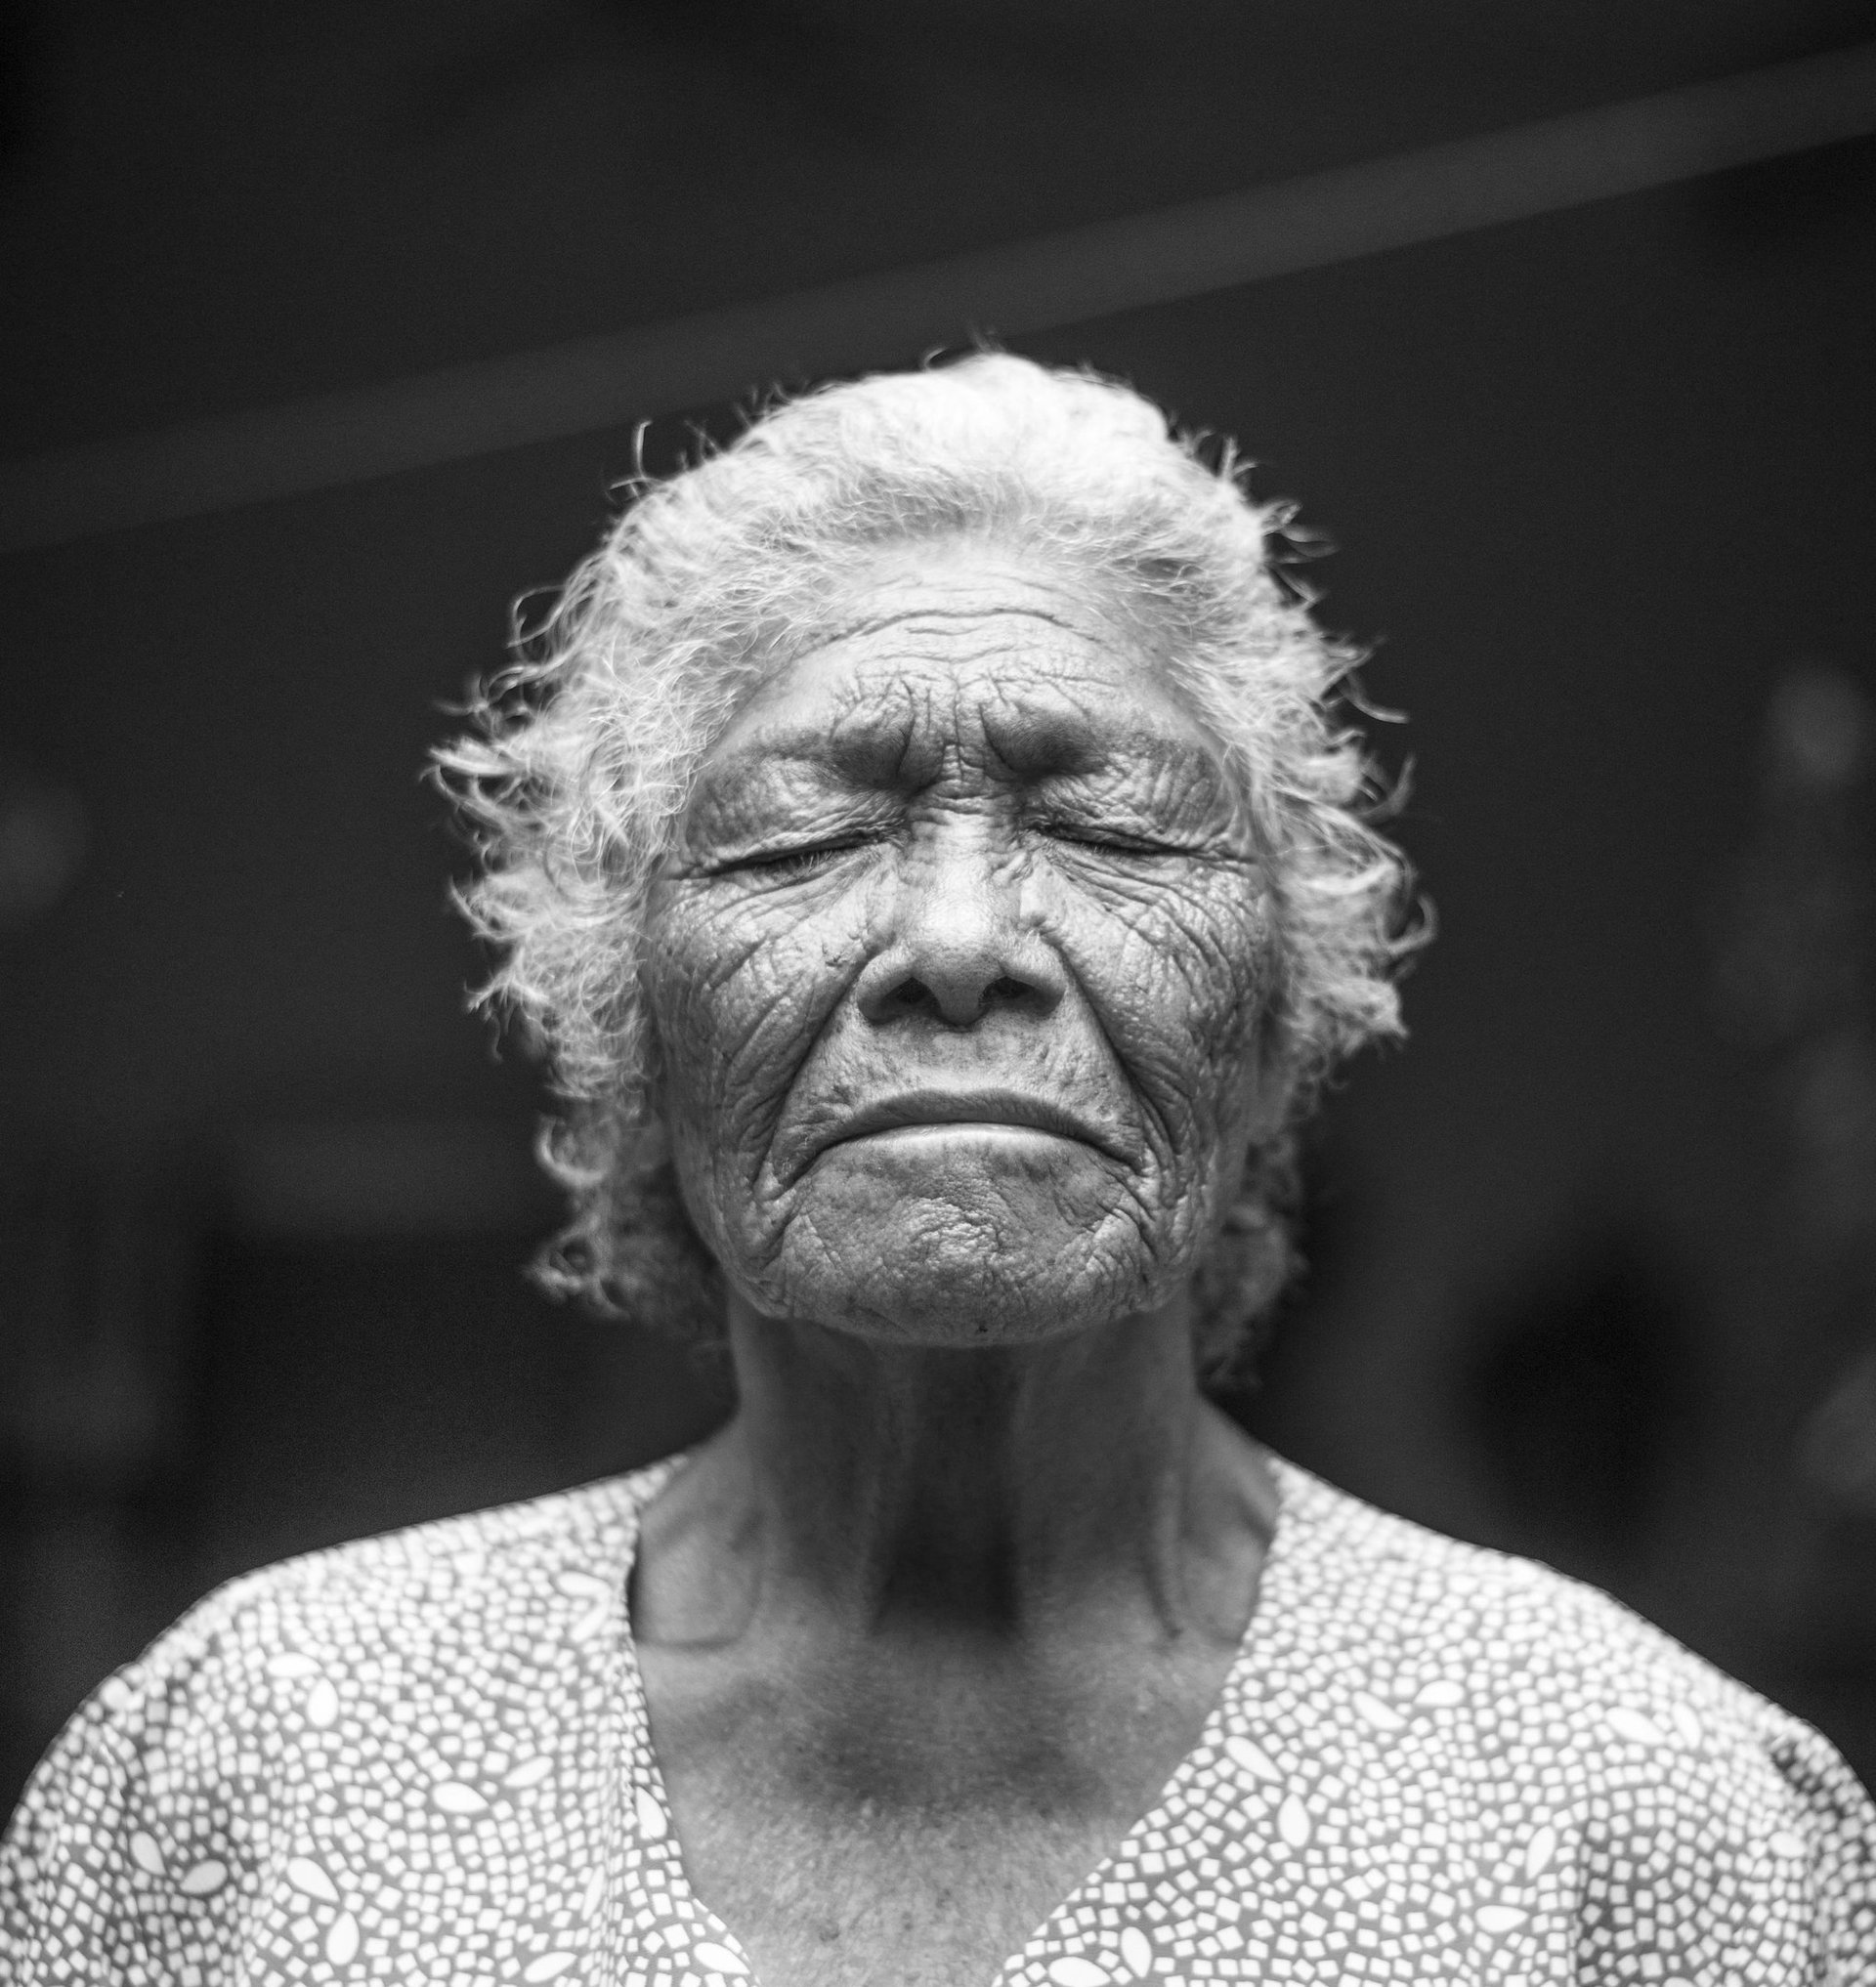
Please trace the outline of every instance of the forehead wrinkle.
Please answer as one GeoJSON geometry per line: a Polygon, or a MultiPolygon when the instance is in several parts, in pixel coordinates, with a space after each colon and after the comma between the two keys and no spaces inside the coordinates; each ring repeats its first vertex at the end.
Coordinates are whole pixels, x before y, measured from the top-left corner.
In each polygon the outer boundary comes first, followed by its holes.
{"type": "Polygon", "coordinates": [[[757,692],[743,720],[750,735],[729,739],[713,772],[746,780],[793,761],[796,772],[875,789],[906,789],[930,783],[981,755],[1016,781],[1086,775],[1133,759],[1151,772],[1213,757],[1209,734],[1159,671],[1107,629],[1078,628],[1072,619],[999,596],[994,586],[984,603],[951,607],[927,601],[868,616],[800,652],[757,692]],[[806,687],[794,681],[801,669],[820,679],[806,687]],[[1029,623],[1027,633],[1012,640],[1011,621],[1029,623]],[[1117,661],[1132,683],[1109,679],[1117,661]]]}
{"type": "Polygon", "coordinates": [[[1047,698],[1024,698],[996,682],[981,713],[986,743],[1001,763],[1018,781],[1075,780],[1100,775],[1123,778],[1143,770],[1155,782],[1200,767],[1212,770],[1215,756],[1203,730],[1167,713],[1107,684],[1057,684],[1047,698]]]}
{"type": "MultiPolygon", "coordinates": [[[[887,664],[895,669],[893,688],[921,678],[926,693],[917,714],[929,726],[942,694],[936,672],[950,676],[952,727],[942,750],[949,759],[970,751],[968,740],[979,740],[990,755],[1017,779],[1087,772],[1115,757],[1115,748],[1146,748],[1154,759],[1187,757],[1197,740],[1183,736],[1193,721],[1159,673],[1105,633],[1105,639],[1054,615],[1000,603],[987,611],[920,610],[874,618],[874,630],[903,629],[917,645],[922,621],[953,624],[926,630],[937,639],[887,664]],[[1045,639],[1010,642],[1004,622],[1021,618],[1042,623],[1045,639]],[[1112,682],[1098,663],[1122,662],[1136,683],[1112,682]],[[1041,665],[1013,672],[1030,680],[1012,685],[1008,663],[1041,665]]],[[[864,656],[861,667],[879,664],[877,651],[864,656]]]]}
{"type": "Polygon", "coordinates": [[[1007,685],[989,667],[956,675],[948,685],[921,674],[893,677],[885,696],[846,685],[852,705],[835,723],[826,751],[844,777],[861,783],[906,789],[960,775],[968,766],[1019,783],[1124,770],[1127,761],[1142,761],[1156,778],[1163,767],[1207,757],[1202,741],[1182,737],[1104,685],[1048,680],[1024,686],[1007,685]]]}
{"type": "Polygon", "coordinates": [[[923,763],[931,755],[919,747],[934,736],[933,686],[903,671],[895,674],[883,693],[851,681],[838,686],[840,709],[821,748],[844,779],[869,787],[897,789],[917,782],[936,769],[923,763]]]}
{"type": "Polygon", "coordinates": [[[1034,619],[1058,631],[1092,640],[1092,629],[1041,607],[1013,604],[987,597],[983,604],[953,607],[925,604],[867,616],[833,629],[801,652],[798,660],[860,636],[881,632],[891,627],[924,621],[939,623],[1009,618],[1034,619]]]}

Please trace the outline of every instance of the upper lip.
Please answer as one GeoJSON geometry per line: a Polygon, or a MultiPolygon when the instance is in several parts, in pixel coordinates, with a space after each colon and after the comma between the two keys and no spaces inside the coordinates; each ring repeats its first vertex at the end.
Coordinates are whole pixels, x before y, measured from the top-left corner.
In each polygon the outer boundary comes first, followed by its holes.
{"type": "Polygon", "coordinates": [[[1114,1133],[1077,1110],[1054,1100],[1008,1089],[946,1089],[910,1090],[875,1100],[839,1120],[818,1144],[819,1151],[874,1133],[913,1125],[982,1122],[1028,1126],[1084,1142],[1116,1157],[1124,1157],[1114,1133]]]}

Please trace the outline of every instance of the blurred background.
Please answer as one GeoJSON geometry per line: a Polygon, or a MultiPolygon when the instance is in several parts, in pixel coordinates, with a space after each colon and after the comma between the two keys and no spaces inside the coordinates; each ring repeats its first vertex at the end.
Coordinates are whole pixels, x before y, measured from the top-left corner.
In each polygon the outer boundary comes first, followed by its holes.
{"type": "Polygon", "coordinates": [[[663,468],[764,387],[1000,334],[1015,349],[1124,374],[1190,424],[1231,433],[1337,553],[1310,570],[1330,624],[1375,646],[1366,694],[1412,716],[1379,742],[1415,780],[1399,824],[1442,928],[1406,989],[1411,1044],[1351,1070],[1311,1146],[1306,1279],[1243,1417],[1294,1459],[1400,1512],[1592,1578],[1816,1723],[1876,1778],[1876,1046],[1870,1007],[1876,145],[1837,124],[1640,164],[1606,198],[1557,192],[1573,156],[1613,156],[1579,113],[1855,47],[1876,35],[1876,11],[1832,0],[1426,0],[1407,10],[1338,0],[453,0],[15,2],[0,13],[1,420],[8,519],[0,638],[0,1792],[8,1799],[77,1699],[216,1581],[285,1553],[615,1471],[691,1441],[726,1411],[726,1376],[671,1347],[545,1302],[519,1272],[555,1214],[529,1158],[540,1072],[462,1007],[479,960],[445,897],[464,859],[418,772],[469,678],[498,664],[515,597],[558,579],[597,535],[635,446],[663,468]],[[1291,207],[1231,210],[1289,241],[1230,265],[1201,240],[1165,264],[1078,231],[1300,180],[1291,207]],[[1438,199],[1364,234],[1373,190],[1434,186],[1438,199]],[[1535,152],[1428,152],[1491,132],[1531,130],[1535,152]]]}

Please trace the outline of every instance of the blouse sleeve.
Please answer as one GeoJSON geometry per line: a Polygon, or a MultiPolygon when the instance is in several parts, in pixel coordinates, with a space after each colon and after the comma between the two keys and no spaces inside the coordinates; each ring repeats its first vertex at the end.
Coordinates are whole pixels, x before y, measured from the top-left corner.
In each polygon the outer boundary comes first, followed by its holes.
{"type": "Polygon", "coordinates": [[[0,1847],[0,1976],[22,1987],[87,1977],[107,1950],[121,1954],[126,1972],[141,1965],[157,1978],[160,1961],[141,1932],[130,1883],[131,1840],[140,1835],[136,1761],[101,1697],[95,1697],[70,1720],[33,1775],[0,1847]]]}
{"type": "Polygon", "coordinates": [[[221,1754],[229,1723],[213,1710],[224,1680],[195,1624],[185,1620],[143,1658],[106,1681],[74,1715],[36,1769],[0,1844],[0,1978],[13,1987],[90,1981],[171,1987],[231,1987],[236,1973],[239,1915],[249,1903],[247,1823],[238,1787],[204,1769],[221,1754]]]}
{"type": "Polygon", "coordinates": [[[1876,1987],[1876,1810],[1847,1764],[1821,1734],[1737,1685],[1727,1683],[1731,1729],[1720,1718],[1694,1777],[1672,1784],[1633,1778],[1607,1801],[1615,1820],[1597,1846],[1579,1902],[1576,1987],[1649,1981],[1668,1987],[1876,1987]]]}
{"type": "Polygon", "coordinates": [[[1811,1978],[1821,1987],[1876,1987],[1876,1806],[1834,1748],[1815,1731],[1794,1719],[1782,1720],[1768,1749],[1780,1775],[1790,1806],[1789,1817],[1773,1833],[1771,1848],[1786,1846],[1778,1838],[1789,1833],[1804,1849],[1811,1908],[1811,1978]]]}

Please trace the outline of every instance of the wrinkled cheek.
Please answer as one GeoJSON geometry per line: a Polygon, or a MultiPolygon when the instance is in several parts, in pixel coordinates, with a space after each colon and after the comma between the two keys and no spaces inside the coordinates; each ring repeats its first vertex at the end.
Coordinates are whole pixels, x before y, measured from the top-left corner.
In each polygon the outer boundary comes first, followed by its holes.
{"type": "Polygon", "coordinates": [[[664,1121],[687,1211],[706,1244],[726,1267],[762,1258],[773,1250],[781,1210],[765,1188],[767,1159],[802,1043],[813,1039],[816,978],[790,945],[721,919],[655,945],[647,962],[647,1005],[658,1036],[661,1081],[654,1102],[664,1121]]]}
{"type": "Polygon", "coordinates": [[[1118,1005],[1130,1042],[1121,1044],[1124,1055],[1131,1051],[1143,1071],[1159,1071],[1190,1100],[1218,1096],[1217,1083],[1253,1067],[1276,977],[1260,923],[1247,916],[1227,921],[1199,914],[1169,914],[1146,921],[1130,936],[1121,962],[1118,1005]]]}
{"type": "Polygon", "coordinates": [[[1141,1211],[1160,1229],[1167,1253],[1189,1262],[1235,1199],[1248,1150],[1257,1133],[1262,1091],[1258,1050],[1271,985],[1256,927],[1247,919],[1202,927],[1144,929],[1127,967],[1141,995],[1131,1001],[1117,1035],[1117,1048],[1132,1070],[1148,1114],[1154,1153],[1141,1211]]]}
{"type": "Polygon", "coordinates": [[[720,1056],[715,1027],[717,1004],[709,994],[698,962],[683,950],[665,943],[654,946],[645,973],[646,1005],[654,1038],[657,1083],[652,1102],[676,1138],[706,1115],[720,1056]]]}
{"type": "Polygon", "coordinates": [[[737,1093],[735,1045],[747,1032],[738,1026],[738,974],[713,947],[659,935],[650,951],[645,969],[646,1007],[655,1038],[658,1078],[651,1103],[664,1122],[689,1211],[707,1237],[712,1227],[707,1203],[712,1197],[714,1161],[738,1148],[731,1123],[737,1093]]]}
{"type": "Polygon", "coordinates": [[[681,1199],[696,1230],[719,1264],[728,1271],[763,1257],[773,1251],[774,1240],[765,1233],[774,1211],[758,1189],[765,1139],[751,1135],[750,1111],[739,1107],[732,1062],[718,1054],[704,1063],[692,1062],[668,1088],[664,1118],[681,1199]]]}

